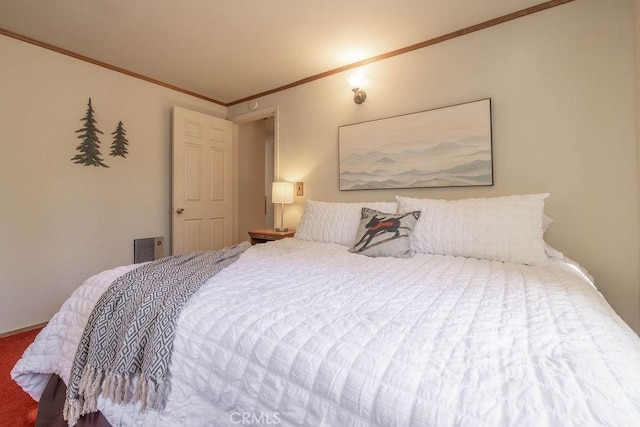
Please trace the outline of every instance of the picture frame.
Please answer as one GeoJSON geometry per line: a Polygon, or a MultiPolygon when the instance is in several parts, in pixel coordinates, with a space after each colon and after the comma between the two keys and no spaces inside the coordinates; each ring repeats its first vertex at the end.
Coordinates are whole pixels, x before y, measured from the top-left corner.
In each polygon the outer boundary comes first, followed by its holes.
{"type": "Polygon", "coordinates": [[[491,98],[479,100],[420,112],[342,126],[339,127],[339,190],[351,190],[444,187],[493,186],[493,159],[491,115],[491,98]]]}

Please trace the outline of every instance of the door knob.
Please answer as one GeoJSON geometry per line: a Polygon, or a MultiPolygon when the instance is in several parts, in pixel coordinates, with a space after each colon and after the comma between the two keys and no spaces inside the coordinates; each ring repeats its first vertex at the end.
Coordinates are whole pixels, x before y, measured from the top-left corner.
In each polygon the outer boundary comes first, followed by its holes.
{"type": "Polygon", "coordinates": [[[177,208],[176,211],[177,214],[182,214],[184,211],[184,209],[182,208],[177,208]]]}

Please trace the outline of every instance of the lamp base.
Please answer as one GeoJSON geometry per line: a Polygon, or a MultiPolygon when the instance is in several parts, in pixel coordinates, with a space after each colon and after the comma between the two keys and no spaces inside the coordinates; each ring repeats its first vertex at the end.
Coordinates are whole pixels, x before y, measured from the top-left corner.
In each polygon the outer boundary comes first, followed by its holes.
{"type": "Polygon", "coordinates": [[[288,228],[283,228],[279,227],[281,228],[275,228],[275,231],[278,232],[285,232],[289,231],[288,228]]]}

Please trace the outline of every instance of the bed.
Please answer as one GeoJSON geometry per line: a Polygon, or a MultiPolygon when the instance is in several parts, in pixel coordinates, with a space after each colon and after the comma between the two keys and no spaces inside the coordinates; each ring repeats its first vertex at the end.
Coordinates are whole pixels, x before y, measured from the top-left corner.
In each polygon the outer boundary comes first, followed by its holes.
{"type": "MultiPolygon", "coordinates": [[[[229,425],[382,426],[623,426],[640,424],[640,339],[616,314],[595,287],[587,271],[544,243],[543,232],[549,221],[543,211],[546,194],[451,201],[398,197],[396,202],[338,203],[308,201],[295,237],[250,247],[238,260],[206,281],[179,314],[170,367],[170,391],[162,410],[140,412],[139,405],[100,398],[97,407],[112,426],[225,426],[229,425]],[[355,244],[374,228],[383,222],[395,238],[377,233],[371,243],[373,254],[355,244]]],[[[136,266],[123,266],[94,275],[78,288],[23,355],[11,376],[37,401],[52,373],[67,383],[76,349],[91,309],[113,280],[136,266]]]]}

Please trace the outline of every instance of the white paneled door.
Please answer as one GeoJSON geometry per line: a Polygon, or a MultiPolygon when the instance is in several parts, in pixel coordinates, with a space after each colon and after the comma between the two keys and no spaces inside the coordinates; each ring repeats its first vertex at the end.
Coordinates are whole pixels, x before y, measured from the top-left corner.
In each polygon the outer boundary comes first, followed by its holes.
{"type": "Polygon", "coordinates": [[[178,107],[174,107],[173,118],[172,244],[172,254],[186,253],[198,250],[216,250],[232,244],[234,220],[233,161],[234,152],[233,122],[178,107]]]}

